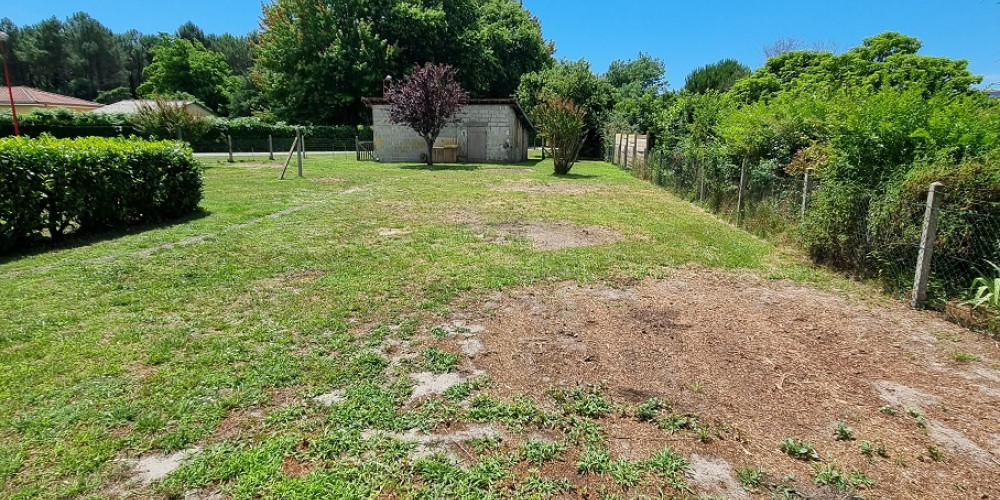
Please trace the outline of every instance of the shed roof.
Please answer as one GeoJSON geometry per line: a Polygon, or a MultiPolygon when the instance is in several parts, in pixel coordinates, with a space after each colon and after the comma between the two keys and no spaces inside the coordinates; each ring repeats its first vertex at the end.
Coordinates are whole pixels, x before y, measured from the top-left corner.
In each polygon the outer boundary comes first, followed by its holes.
{"type": "Polygon", "coordinates": [[[40,106],[56,107],[99,108],[101,104],[73,97],[63,95],[23,86],[12,86],[9,91],[5,85],[0,88],[0,105],[10,105],[10,93],[13,93],[14,104],[40,106]]]}
{"type": "MultiPolygon", "coordinates": [[[[115,113],[126,114],[137,114],[142,108],[155,107],[157,102],[154,100],[138,100],[125,100],[104,106],[94,112],[109,114],[115,113]]],[[[181,107],[196,106],[200,108],[206,113],[212,116],[216,115],[211,110],[194,101],[184,100],[175,100],[173,101],[165,101],[165,103],[171,106],[181,107]]]]}
{"type": "MultiPolygon", "coordinates": [[[[465,105],[490,105],[507,106],[513,108],[517,116],[528,129],[537,133],[537,130],[521,106],[519,101],[514,98],[478,98],[476,99],[470,99],[466,101],[465,105]]],[[[375,97],[362,98],[362,102],[369,107],[376,105],[389,105],[388,99],[375,97]]]]}

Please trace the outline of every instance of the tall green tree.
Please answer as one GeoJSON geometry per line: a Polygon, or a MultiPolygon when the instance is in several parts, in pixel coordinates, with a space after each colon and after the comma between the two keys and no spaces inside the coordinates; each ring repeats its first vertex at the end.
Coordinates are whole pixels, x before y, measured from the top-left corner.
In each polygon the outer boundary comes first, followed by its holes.
{"type": "Polygon", "coordinates": [[[82,12],[72,15],[65,24],[66,50],[68,57],[66,63],[73,78],[69,82],[71,92],[76,96],[92,99],[101,91],[112,89],[120,86],[127,80],[123,62],[124,58],[114,33],[95,19],[82,12]]]}
{"type": "Polygon", "coordinates": [[[750,75],[752,71],[750,67],[745,65],[734,59],[727,59],[701,67],[691,72],[686,78],[684,90],[689,92],[702,94],[712,91],[723,93],[728,92],[736,82],[750,75]]]}
{"type": "Polygon", "coordinates": [[[517,87],[524,72],[542,69],[551,62],[552,46],[542,38],[540,24],[513,0],[326,0],[319,2],[300,0],[277,0],[264,7],[259,44],[255,44],[256,62],[254,80],[262,86],[276,116],[289,121],[324,123],[354,123],[366,119],[367,111],[360,103],[360,97],[380,94],[385,75],[400,79],[412,71],[413,65],[431,62],[447,64],[457,70],[456,80],[475,97],[503,97],[511,95],[517,87]]]}
{"type": "Polygon", "coordinates": [[[603,130],[602,123],[612,109],[614,102],[614,89],[608,81],[593,72],[588,60],[583,59],[576,61],[562,60],[551,67],[541,71],[528,73],[523,76],[517,94],[522,104],[530,114],[536,106],[549,101],[569,100],[584,109],[586,113],[585,124],[588,133],[582,154],[586,156],[598,156],[602,154],[603,148],[602,140],[603,130]]]}
{"type": "Polygon", "coordinates": [[[174,38],[152,49],[153,61],[144,71],[147,81],[138,88],[138,92],[143,95],[166,95],[180,93],[186,93],[192,95],[214,110],[220,111],[226,103],[227,84],[232,75],[223,55],[208,50],[199,42],[192,42],[186,39],[174,38]]]}

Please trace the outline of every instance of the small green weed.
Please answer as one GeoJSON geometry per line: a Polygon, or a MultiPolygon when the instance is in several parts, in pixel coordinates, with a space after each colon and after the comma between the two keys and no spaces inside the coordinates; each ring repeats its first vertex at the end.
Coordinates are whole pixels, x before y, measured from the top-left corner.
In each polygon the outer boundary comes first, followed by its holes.
{"type": "Polygon", "coordinates": [[[954,352],[952,355],[953,360],[957,362],[962,363],[980,362],[983,358],[980,356],[975,354],[963,352],[954,352]]]}
{"type": "Polygon", "coordinates": [[[897,414],[897,411],[893,406],[889,405],[883,405],[879,410],[879,412],[883,414],[892,416],[897,414]]]}
{"type": "Polygon", "coordinates": [[[528,440],[521,444],[519,452],[519,456],[520,460],[534,462],[540,465],[546,462],[554,459],[566,451],[567,447],[564,443],[539,440],[528,440]]]}
{"type": "Polygon", "coordinates": [[[553,389],[549,391],[550,396],[554,399],[557,405],[562,409],[564,413],[571,413],[587,417],[598,418],[605,415],[611,410],[611,404],[601,396],[600,388],[595,386],[587,387],[580,386],[568,391],[557,389],[553,389]]]}
{"type": "Polygon", "coordinates": [[[472,393],[487,388],[492,387],[494,383],[492,379],[489,375],[484,375],[453,386],[447,389],[443,395],[445,399],[454,402],[462,401],[469,397],[472,393]]]}
{"type": "Polygon", "coordinates": [[[817,465],[814,469],[816,474],[815,483],[829,487],[837,492],[852,492],[858,489],[870,488],[876,483],[863,473],[858,471],[846,473],[839,469],[836,464],[832,464],[817,465]]]}
{"type": "Polygon", "coordinates": [[[945,462],[945,457],[944,452],[939,448],[935,446],[928,447],[927,454],[928,458],[935,462],[945,462]]]}
{"type": "Polygon", "coordinates": [[[743,468],[736,470],[737,478],[743,489],[749,492],[757,492],[763,483],[764,477],[764,472],[762,467],[759,466],[755,468],[743,468]]]}
{"type": "Polygon", "coordinates": [[[487,436],[469,439],[468,443],[478,454],[483,454],[499,450],[502,442],[502,437],[495,435],[487,436]]]}
{"type": "Polygon", "coordinates": [[[551,479],[538,476],[536,471],[535,470],[518,488],[514,498],[538,499],[536,498],[550,498],[555,495],[572,491],[573,487],[571,482],[565,478],[551,479]]]}
{"type": "Polygon", "coordinates": [[[642,471],[642,469],[634,463],[621,457],[620,459],[609,462],[607,466],[607,472],[614,482],[625,487],[632,487],[639,483],[642,471]]]}
{"type": "Polygon", "coordinates": [[[678,432],[682,430],[694,430],[698,428],[698,421],[697,416],[690,414],[686,414],[684,415],[671,415],[659,420],[656,422],[659,427],[672,432],[678,432]]]}
{"type": "Polygon", "coordinates": [[[851,441],[855,440],[854,429],[843,422],[838,422],[838,424],[834,434],[837,441],[851,441]]]}
{"type": "Polygon", "coordinates": [[[436,326],[431,329],[429,333],[438,339],[443,339],[447,338],[449,334],[449,330],[441,326],[436,326]]]}
{"type": "Polygon", "coordinates": [[[428,369],[435,373],[446,373],[451,372],[457,369],[459,364],[459,359],[458,355],[433,347],[426,349],[423,353],[423,359],[428,369]]]}
{"type": "Polygon", "coordinates": [[[502,422],[510,429],[514,431],[521,431],[524,426],[541,419],[543,415],[534,402],[525,398],[517,398],[511,403],[506,403],[493,399],[488,396],[480,394],[473,397],[466,414],[469,419],[478,422],[502,422]]]}
{"type": "Polygon", "coordinates": [[[669,411],[672,405],[670,401],[658,398],[652,398],[642,404],[635,410],[634,414],[637,419],[644,422],[650,422],[654,421],[658,418],[661,411],[669,411]]]}
{"type": "Polygon", "coordinates": [[[610,454],[606,449],[594,447],[587,447],[583,453],[579,456],[576,466],[577,471],[582,474],[602,474],[607,471],[610,460],[610,454]]]}
{"type": "Polygon", "coordinates": [[[789,438],[780,442],[779,449],[792,457],[800,460],[811,461],[817,461],[821,459],[814,448],[814,443],[789,438]]]}

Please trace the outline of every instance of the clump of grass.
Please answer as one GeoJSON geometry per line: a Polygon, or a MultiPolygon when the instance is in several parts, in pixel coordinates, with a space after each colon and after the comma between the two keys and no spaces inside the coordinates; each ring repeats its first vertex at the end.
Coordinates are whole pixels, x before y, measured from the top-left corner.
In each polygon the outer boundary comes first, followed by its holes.
{"type": "Polygon", "coordinates": [[[423,359],[428,369],[435,373],[446,373],[451,372],[457,369],[459,365],[459,359],[458,355],[433,347],[426,349],[423,353],[423,359]]]}
{"type": "Polygon", "coordinates": [[[573,490],[572,482],[565,478],[546,478],[538,476],[537,471],[533,471],[533,473],[518,487],[515,498],[548,498],[563,493],[567,493],[573,490]]]}
{"type": "Polygon", "coordinates": [[[945,462],[945,457],[944,452],[939,448],[935,446],[928,447],[927,454],[928,458],[935,462],[945,462]]]}
{"type": "Polygon", "coordinates": [[[484,375],[453,386],[447,389],[442,396],[449,401],[456,402],[464,400],[469,397],[472,393],[493,386],[493,380],[489,375],[484,375]]]}
{"type": "Polygon", "coordinates": [[[671,432],[678,432],[682,430],[694,430],[698,428],[698,419],[696,415],[690,414],[679,415],[675,414],[656,421],[657,425],[662,428],[671,432]]]}
{"type": "Polygon", "coordinates": [[[473,438],[468,440],[468,443],[477,453],[482,454],[499,450],[502,442],[502,437],[495,435],[488,435],[488,436],[473,438]]]}
{"type": "Polygon", "coordinates": [[[883,405],[879,410],[880,413],[892,416],[897,414],[897,411],[893,406],[889,405],[883,405]]]}
{"type": "Polygon", "coordinates": [[[874,443],[866,440],[861,442],[859,446],[862,455],[871,459],[876,455],[882,458],[888,458],[889,454],[884,443],[881,441],[877,441],[874,443]]]}
{"type": "Polygon", "coordinates": [[[953,360],[960,363],[980,362],[983,358],[980,356],[975,354],[963,352],[954,352],[952,355],[953,360]]]}
{"type": "Polygon", "coordinates": [[[789,438],[780,442],[779,447],[781,451],[794,458],[806,461],[819,461],[820,457],[814,448],[815,444],[812,442],[808,442],[789,438]]]}
{"type": "Polygon", "coordinates": [[[851,441],[855,440],[854,429],[843,422],[838,422],[838,424],[834,434],[837,441],[851,441]]]}
{"type": "Polygon", "coordinates": [[[542,418],[543,414],[532,400],[525,398],[517,398],[511,403],[506,403],[481,394],[473,397],[469,405],[466,415],[470,420],[477,422],[502,422],[510,429],[514,431],[521,431],[525,425],[538,421],[542,418]]]}
{"type": "Polygon", "coordinates": [[[449,334],[449,330],[444,327],[440,326],[436,326],[431,329],[430,332],[434,337],[438,339],[442,339],[446,338],[449,334]]]}

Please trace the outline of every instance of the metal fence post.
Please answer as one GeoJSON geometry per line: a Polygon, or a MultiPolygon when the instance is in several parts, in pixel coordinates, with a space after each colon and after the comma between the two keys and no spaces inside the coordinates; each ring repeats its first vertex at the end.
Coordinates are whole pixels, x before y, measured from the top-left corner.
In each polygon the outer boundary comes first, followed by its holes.
{"type": "Polygon", "coordinates": [[[704,203],[706,183],[705,176],[704,166],[703,162],[698,162],[698,172],[700,185],[699,194],[699,203],[704,203]]]}
{"type": "Polygon", "coordinates": [[[941,200],[941,193],[944,183],[936,182],[931,184],[929,189],[925,217],[916,270],[914,285],[911,302],[911,306],[916,309],[922,308],[926,302],[927,288],[931,266],[931,260],[936,236],[941,200]]]}
{"type": "Polygon", "coordinates": [[[810,198],[811,178],[812,168],[807,168],[805,172],[801,211],[801,220],[805,220],[806,211],[808,206],[809,196],[810,198]]]}
{"type": "Polygon", "coordinates": [[[273,136],[269,134],[268,138],[269,160],[272,161],[274,160],[273,139],[273,136]]]}
{"type": "Polygon", "coordinates": [[[228,155],[228,163],[234,163],[233,152],[232,139],[231,135],[227,135],[228,155]]]}
{"type": "Polygon", "coordinates": [[[738,202],[737,225],[741,226],[743,221],[745,208],[746,198],[745,200],[747,185],[747,175],[746,160],[744,159],[741,166],[740,182],[738,196],[738,202]]]}

